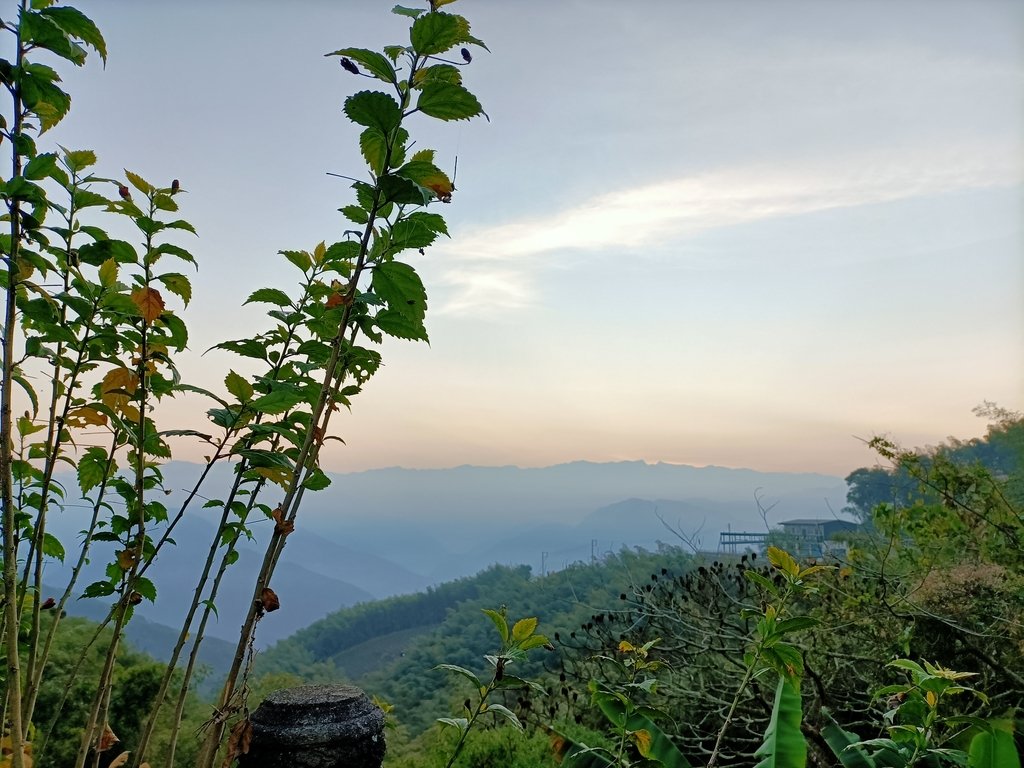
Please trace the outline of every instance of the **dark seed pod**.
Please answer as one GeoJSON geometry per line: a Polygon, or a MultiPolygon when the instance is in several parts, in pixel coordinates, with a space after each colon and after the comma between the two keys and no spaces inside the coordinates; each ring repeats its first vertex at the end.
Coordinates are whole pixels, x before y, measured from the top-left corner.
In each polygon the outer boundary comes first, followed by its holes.
{"type": "Polygon", "coordinates": [[[125,185],[119,185],[119,194],[122,199],[130,201],[131,200],[131,196],[129,188],[125,185]]]}
{"type": "Polygon", "coordinates": [[[178,179],[173,179],[171,186],[171,193],[174,194],[180,191],[180,183],[178,179]]]}
{"type": "Polygon", "coordinates": [[[462,57],[466,63],[470,63],[472,60],[472,56],[467,48],[463,47],[460,51],[462,57]]]}
{"type": "Polygon", "coordinates": [[[361,73],[358,68],[351,60],[346,57],[341,57],[340,62],[341,66],[347,71],[351,73],[357,75],[361,73]]]}

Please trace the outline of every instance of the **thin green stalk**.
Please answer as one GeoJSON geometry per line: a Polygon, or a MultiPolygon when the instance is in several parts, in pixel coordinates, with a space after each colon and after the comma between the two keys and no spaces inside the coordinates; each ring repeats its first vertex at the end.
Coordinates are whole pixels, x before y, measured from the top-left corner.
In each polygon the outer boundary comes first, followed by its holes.
{"type": "MultiPolygon", "coordinates": [[[[3,506],[3,521],[5,644],[7,659],[7,677],[8,713],[11,723],[10,742],[13,768],[24,768],[23,747],[27,725],[22,718],[22,685],[19,655],[19,635],[20,623],[17,588],[17,540],[12,477],[13,455],[12,389],[14,373],[14,334],[16,319],[16,296],[19,268],[17,264],[22,235],[20,224],[20,203],[15,200],[10,207],[10,253],[8,257],[8,280],[2,340],[2,392],[0,396],[0,502],[3,506]]],[[[16,43],[16,66],[19,71],[24,62],[24,48],[22,42],[22,23],[28,10],[28,0],[21,0],[16,43]]],[[[14,113],[12,135],[19,136],[22,131],[22,102],[20,85],[15,84],[13,89],[14,113]]],[[[12,179],[22,176],[21,157],[12,141],[12,179]]]]}

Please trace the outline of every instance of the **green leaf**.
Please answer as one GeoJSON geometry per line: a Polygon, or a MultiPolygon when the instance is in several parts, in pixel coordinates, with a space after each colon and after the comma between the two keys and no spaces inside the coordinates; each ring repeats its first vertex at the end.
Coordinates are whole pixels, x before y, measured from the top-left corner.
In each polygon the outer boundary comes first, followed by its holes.
{"type": "Polygon", "coordinates": [[[385,202],[403,205],[426,205],[433,199],[434,195],[431,191],[408,179],[391,174],[380,176],[378,182],[385,202]]]}
{"type": "Polygon", "coordinates": [[[383,55],[374,51],[360,48],[345,48],[326,55],[347,57],[360,64],[372,75],[388,83],[395,83],[397,79],[395,71],[389,60],[383,55]]]}
{"type": "Polygon", "coordinates": [[[224,381],[227,391],[243,403],[249,402],[253,398],[254,392],[253,388],[249,381],[242,376],[231,370],[226,376],[224,381]]]}
{"type": "Polygon", "coordinates": [[[475,674],[469,670],[463,667],[451,664],[441,664],[432,668],[453,672],[466,678],[472,682],[477,689],[483,688],[483,684],[475,674]]]}
{"type": "Polygon", "coordinates": [[[447,234],[447,229],[444,220],[440,215],[423,212],[416,212],[393,224],[390,233],[392,250],[397,251],[408,248],[424,248],[430,246],[436,239],[439,232],[447,234]]]}
{"type": "Polygon", "coordinates": [[[1021,760],[1016,748],[1012,732],[1006,728],[1004,723],[996,722],[991,732],[983,731],[975,735],[970,744],[968,764],[969,768],[1021,768],[1021,760]]]}
{"type": "Polygon", "coordinates": [[[280,251],[279,253],[284,256],[289,261],[303,272],[307,272],[312,267],[312,257],[307,252],[301,251],[280,251]]]}
{"type": "Polygon", "coordinates": [[[439,82],[428,82],[423,87],[416,105],[417,109],[427,115],[446,121],[468,119],[483,113],[482,107],[476,97],[462,86],[453,83],[439,82]]]}
{"type": "Polygon", "coordinates": [[[72,151],[64,150],[64,162],[72,172],[76,173],[81,171],[96,164],[97,160],[95,152],[88,150],[78,150],[72,151]]]}
{"type": "Polygon", "coordinates": [[[151,602],[155,602],[157,595],[157,591],[155,586],[152,581],[147,578],[139,576],[135,580],[133,586],[135,591],[139,593],[144,598],[151,602]]]}
{"type": "Polygon", "coordinates": [[[438,64],[431,66],[422,68],[416,72],[414,79],[414,87],[418,88],[422,88],[425,84],[433,82],[440,82],[458,85],[462,85],[462,74],[458,67],[450,64],[438,64]]]}
{"type": "Polygon", "coordinates": [[[832,719],[822,729],[822,735],[830,748],[844,768],[877,768],[874,759],[865,752],[859,745],[860,740],[857,735],[844,730],[832,719]]]}
{"type": "Polygon", "coordinates": [[[23,172],[24,177],[31,180],[40,180],[48,177],[52,172],[56,170],[56,155],[53,153],[45,153],[32,158],[26,165],[23,172]]]}
{"type": "Polygon", "coordinates": [[[378,128],[366,128],[360,135],[360,148],[364,158],[373,173],[379,175],[385,170],[384,166],[387,154],[387,141],[385,135],[378,128]]]}
{"type": "Polygon", "coordinates": [[[508,645],[510,637],[509,630],[505,616],[500,612],[489,609],[483,609],[483,611],[492,621],[497,629],[502,640],[503,645],[508,645]]]}
{"type": "Polygon", "coordinates": [[[271,414],[279,414],[287,411],[304,400],[303,395],[292,388],[280,386],[269,393],[258,398],[251,403],[250,407],[256,411],[271,414]]]}
{"type": "Polygon", "coordinates": [[[187,221],[181,219],[168,222],[164,225],[167,228],[184,230],[196,235],[198,235],[193,225],[187,221]]]}
{"type": "Polygon", "coordinates": [[[401,110],[395,99],[385,93],[373,91],[361,91],[347,98],[344,105],[344,111],[350,120],[358,124],[379,130],[382,134],[387,135],[398,126],[401,120],[401,110]]]}
{"type": "Polygon", "coordinates": [[[291,306],[292,301],[286,293],[280,289],[270,288],[261,288],[251,293],[244,303],[266,303],[278,306],[291,306]]]}
{"type": "Polygon", "coordinates": [[[460,16],[439,12],[434,12],[419,16],[413,24],[410,31],[410,41],[417,54],[426,56],[439,54],[466,40],[470,30],[470,26],[467,20],[460,16]]]}
{"type": "Polygon", "coordinates": [[[782,635],[818,626],[821,620],[808,616],[798,616],[777,623],[775,629],[776,633],[781,636],[782,635]]]}
{"type": "Polygon", "coordinates": [[[340,212],[347,218],[354,223],[359,224],[366,224],[369,219],[367,212],[359,206],[355,205],[349,205],[340,209],[340,212]]]}
{"type": "Polygon", "coordinates": [[[755,756],[762,758],[755,768],[805,768],[807,757],[807,744],[800,728],[802,717],[802,704],[798,684],[789,681],[784,677],[780,677],[772,712],[762,743],[755,752],[755,756]]]}
{"type": "Polygon", "coordinates": [[[44,533],[42,547],[43,555],[55,558],[62,562],[65,560],[65,550],[61,542],[56,537],[49,533],[44,533]]]}
{"type": "Polygon", "coordinates": [[[485,712],[496,714],[501,716],[518,730],[523,732],[523,726],[520,720],[513,712],[503,705],[499,704],[488,704],[486,708],[485,712]]]}
{"type": "Polygon", "coordinates": [[[462,733],[465,733],[468,729],[469,721],[465,718],[438,718],[437,722],[443,725],[454,727],[462,733]]]}
{"type": "Polygon", "coordinates": [[[618,728],[624,727],[630,732],[646,731],[650,736],[650,742],[646,751],[648,756],[658,761],[666,768],[692,768],[691,764],[670,739],[655,723],[646,716],[638,712],[632,712],[627,719],[625,704],[617,697],[605,692],[596,691],[594,695],[594,700],[606,718],[618,728]]]}
{"type": "Polygon", "coordinates": [[[129,182],[140,192],[147,196],[154,191],[154,187],[139,175],[125,169],[125,175],[129,182]]]}
{"type": "Polygon", "coordinates": [[[117,466],[108,461],[108,455],[104,449],[96,445],[87,449],[78,462],[77,470],[79,486],[83,494],[95,487],[99,486],[108,475],[108,471],[113,472],[117,466]]]}
{"type": "Polygon", "coordinates": [[[155,278],[166,286],[168,290],[181,298],[186,306],[190,303],[192,292],[191,283],[185,275],[177,273],[166,273],[155,278]]]}
{"type": "MultiPolygon", "coordinates": [[[[406,7],[399,5],[395,5],[392,10],[393,14],[407,16],[415,19],[426,12],[424,9],[418,9],[406,7]]],[[[399,48],[399,46],[391,46],[391,48],[399,48]]]]}
{"type": "Polygon", "coordinates": [[[330,486],[331,480],[321,469],[315,468],[305,479],[303,483],[303,487],[309,490],[314,491],[322,490],[330,486]]]}
{"type": "Polygon", "coordinates": [[[81,41],[94,49],[106,63],[107,53],[104,39],[97,26],[85,15],[73,7],[64,6],[47,8],[39,13],[54,23],[70,36],[81,41]]]}
{"type": "Polygon", "coordinates": [[[258,360],[267,361],[267,346],[254,339],[242,339],[222,342],[211,348],[216,349],[223,349],[245,357],[250,357],[258,360]]]}
{"type": "Polygon", "coordinates": [[[389,308],[411,319],[421,322],[425,316],[427,298],[425,288],[420,278],[411,266],[402,262],[393,261],[380,264],[373,268],[372,279],[372,291],[387,303],[389,308]]]}

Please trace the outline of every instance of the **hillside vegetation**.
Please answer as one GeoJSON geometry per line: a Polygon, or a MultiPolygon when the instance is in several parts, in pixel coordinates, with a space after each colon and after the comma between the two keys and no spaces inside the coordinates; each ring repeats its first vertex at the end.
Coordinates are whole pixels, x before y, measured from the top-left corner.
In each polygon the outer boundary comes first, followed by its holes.
{"type": "Polygon", "coordinates": [[[964,749],[988,717],[1011,731],[1024,703],[1024,530],[1024,423],[1018,414],[988,408],[992,423],[985,438],[908,452],[882,439],[874,444],[887,465],[851,473],[848,511],[860,515],[866,527],[849,535],[850,555],[825,567],[799,565],[813,573],[780,604],[787,576],[778,563],[752,553],[733,557],[694,554],[666,546],[655,552],[628,550],[538,578],[525,567],[496,567],[423,593],[362,605],[333,614],[272,648],[261,661],[263,669],[307,680],[350,680],[392,704],[399,729],[392,739],[392,765],[441,765],[453,739],[429,727],[435,718],[464,712],[473,689],[436,666],[454,664],[483,675],[498,641],[481,610],[505,606],[510,617],[535,616],[557,650],[535,652],[514,674],[541,681],[547,695],[510,692],[504,700],[526,725],[528,735],[521,740],[501,730],[479,734],[480,766],[500,752],[511,766],[521,757],[525,766],[550,732],[588,734],[589,744],[615,744],[598,735],[609,726],[595,692],[617,686],[666,717],[657,724],[689,759],[724,766],[749,766],[763,739],[779,675],[802,680],[802,726],[809,765],[840,765],[833,742],[839,732],[855,740],[889,735],[895,755],[916,716],[903,701],[920,702],[907,693],[880,697],[877,692],[906,682],[909,667],[889,665],[895,659],[948,676],[963,673],[966,687],[981,693],[935,700],[936,719],[918,762],[861,764],[945,765],[944,751],[964,749]],[[659,672],[642,691],[621,687],[622,641],[635,649],[647,643],[659,672]],[[788,634],[764,646],[764,617],[776,604],[788,634]],[[761,671],[748,680],[743,677],[754,666],[761,671]]]}

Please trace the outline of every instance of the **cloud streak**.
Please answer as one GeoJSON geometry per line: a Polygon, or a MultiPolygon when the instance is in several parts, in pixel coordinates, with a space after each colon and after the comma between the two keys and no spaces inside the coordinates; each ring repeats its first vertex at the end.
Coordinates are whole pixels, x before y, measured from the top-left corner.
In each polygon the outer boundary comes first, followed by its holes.
{"type": "Polygon", "coordinates": [[[796,167],[759,166],[725,169],[602,194],[548,216],[518,220],[468,233],[444,250],[445,268],[438,281],[447,294],[437,313],[447,315],[519,309],[530,303],[538,273],[555,253],[626,251],[681,240],[699,233],[784,217],[796,217],[833,209],[857,207],[963,191],[1020,184],[1024,178],[1024,164],[1017,150],[1017,162],[1006,162],[1015,155],[1012,148],[989,146],[885,157],[796,167]]]}

